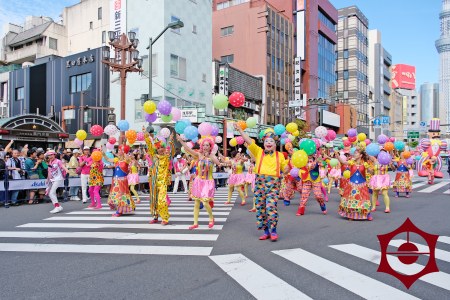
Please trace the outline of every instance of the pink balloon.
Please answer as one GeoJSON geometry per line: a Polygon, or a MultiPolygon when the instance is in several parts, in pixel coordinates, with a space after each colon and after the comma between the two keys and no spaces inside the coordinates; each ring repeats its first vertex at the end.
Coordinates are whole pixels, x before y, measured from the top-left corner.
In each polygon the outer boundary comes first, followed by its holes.
{"type": "Polygon", "coordinates": [[[345,163],[347,161],[347,157],[345,155],[341,154],[340,157],[345,163]]]}
{"type": "Polygon", "coordinates": [[[327,132],[327,136],[326,137],[328,141],[332,141],[335,140],[336,136],[336,132],[333,130],[329,129],[327,132]]]}
{"type": "Polygon", "coordinates": [[[321,143],[319,139],[315,138],[311,139],[315,142],[316,146],[316,148],[319,148],[321,145],[321,143]]]}
{"type": "Polygon", "coordinates": [[[245,143],[243,142],[245,142],[243,137],[242,136],[238,136],[237,138],[236,136],[236,141],[238,145],[241,145],[245,143]]]}
{"type": "Polygon", "coordinates": [[[78,147],[82,147],[80,146],[83,145],[83,141],[82,141],[77,138],[75,138],[74,142],[78,147]]]}
{"type": "Polygon", "coordinates": [[[103,133],[104,132],[102,127],[99,125],[93,125],[90,130],[90,133],[94,136],[101,136],[103,133]]]}
{"type": "Polygon", "coordinates": [[[389,140],[392,142],[395,142],[396,140],[396,138],[395,137],[391,137],[389,140]]]}
{"type": "Polygon", "coordinates": [[[114,149],[114,145],[109,143],[107,143],[106,146],[107,149],[110,150],[114,149]]]}
{"type": "Polygon", "coordinates": [[[366,146],[370,144],[371,144],[371,143],[370,139],[367,139],[365,140],[366,146]]]}
{"type": "Polygon", "coordinates": [[[172,120],[176,122],[176,121],[180,120],[182,115],[181,110],[175,107],[172,107],[172,111],[171,112],[172,116],[172,120]]]}
{"type": "Polygon", "coordinates": [[[144,133],[142,132],[138,132],[137,134],[137,138],[136,136],[137,141],[144,141],[145,139],[144,133]]]}
{"type": "Polygon", "coordinates": [[[199,134],[203,136],[207,136],[211,135],[212,129],[211,124],[206,122],[202,122],[198,127],[198,130],[199,134]]]}

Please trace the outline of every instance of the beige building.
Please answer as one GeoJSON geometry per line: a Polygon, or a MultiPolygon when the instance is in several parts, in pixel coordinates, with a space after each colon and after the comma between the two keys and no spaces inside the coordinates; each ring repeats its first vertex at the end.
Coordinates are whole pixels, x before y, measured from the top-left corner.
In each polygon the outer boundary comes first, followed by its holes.
{"type": "Polygon", "coordinates": [[[391,119],[390,130],[392,136],[398,139],[403,140],[406,136],[403,131],[403,104],[404,96],[398,91],[393,89],[389,97],[389,100],[391,104],[391,108],[389,112],[390,114],[390,121],[391,119]]]}
{"type": "Polygon", "coordinates": [[[107,33],[110,28],[110,0],[81,0],[80,3],[64,8],[62,15],[67,37],[67,54],[72,54],[77,53],[102,46],[108,42],[107,33]]]}

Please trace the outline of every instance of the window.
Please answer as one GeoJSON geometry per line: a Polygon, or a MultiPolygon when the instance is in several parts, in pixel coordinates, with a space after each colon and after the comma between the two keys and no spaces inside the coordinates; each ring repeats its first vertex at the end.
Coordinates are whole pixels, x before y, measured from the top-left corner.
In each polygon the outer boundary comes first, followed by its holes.
{"type": "Polygon", "coordinates": [[[70,77],[70,92],[71,94],[88,90],[91,88],[92,78],[92,77],[91,73],[84,73],[86,74],[75,75],[70,77]]]}
{"type": "Polygon", "coordinates": [[[206,82],[206,75],[204,72],[202,75],[202,81],[205,82],[206,82]]]}
{"type": "Polygon", "coordinates": [[[106,31],[102,31],[102,44],[105,44],[106,42],[106,31]]]}
{"type": "Polygon", "coordinates": [[[198,26],[194,25],[192,27],[192,33],[197,34],[197,27],[198,26]]]}
{"type": "Polygon", "coordinates": [[[348,70],[344,70],[343,72],[343,76],[344,80],[350,79],[349,78],[349,74],[348,70]]]}
{"type": "Polygon", "coordinates": [[[24,98],[24,87],[18,87],[20,88],[16,88],[15,93],[15,100],[18,101],[23,100],[24,98]]]}
{"type": "Polygon", "coordinates": [[[221,56],[221,61],[222,63],[226,63],[230,64],[234,62],[234,54],[230,54],[232,55],[221,56]]]}
{"type": "Polygon", "coordinates": [[[138,121],[144,121],[143,114],[143,108],[141,99],[135,99],[135,120],[138,121]]]}
{"type": "Polygon", "coordinates": [[[171,54],[170,59],[170,76],[174,78],[177,78],[182,80],[186,80],[186,59],[173,54],[171,54]]]}
{"type": "Polygon", "coordinates": [[[89,24],[89,29],[92,30],[93,28],[93,24],[92,20],[89,24]]]}
{"type": "Polygon", "coordinates": [[[50,36],[49,41],[49,48],[55,50],[57,50],[57,39],[51,38],[50,36]]]}
{"type": "MultiPolygon", "coordinates": [[[[181,21],[180,20],[179,18],[175,16],[171,16],[171,22],[170,20],[171,24],[173,22],[181,21]]],[[[174,32],[180,34],[180,28],[176,29],[171,29],[173,33],[174,32]]]]}
{"type": "Polygon", "coordinates": [[[98,10],[98,20],[102,20],[102,7],[99,7],[98,10]]]}
{"type": "Polygon", "coordinates": [[[233,34],[234,30],[234,26],[229,26],[227,27],[221,28],[221,36],[227,36],[233,34]]]}
{"type": "Polygon", "coordinates": [[[348,50],[344,50],[343,53],[343,55],[344,59],[348,59],[349,55],[349,54],[348,50]]]}

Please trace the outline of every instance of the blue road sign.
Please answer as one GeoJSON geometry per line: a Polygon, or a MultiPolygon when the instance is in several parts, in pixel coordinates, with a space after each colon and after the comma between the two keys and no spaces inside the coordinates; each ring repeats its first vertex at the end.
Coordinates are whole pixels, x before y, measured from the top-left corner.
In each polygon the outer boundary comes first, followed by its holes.
{"type": "Polygon", "coordinates": [[[373,120],[373,124],[376,126],[380,126],[381,124],[381,120],[378,118],[376,118],[373,120]]]}
{"type": "Polygon", "coordinates": [[[390,119],[389,116],[382,116],[381,123],[384,124],[389,124],[390,119]]]}
{"type": "Polygon", "coordinates": [[[421,128],[422,127],[426,127],[426,122],[422,121],[420,123],[421,128]]]}

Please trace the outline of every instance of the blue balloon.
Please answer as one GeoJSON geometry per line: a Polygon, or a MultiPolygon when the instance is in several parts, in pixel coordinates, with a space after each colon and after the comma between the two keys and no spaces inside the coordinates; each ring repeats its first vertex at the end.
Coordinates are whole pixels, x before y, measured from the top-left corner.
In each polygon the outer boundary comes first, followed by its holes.
{"type": "Polygon", "coordinates": [[[403,151],[405,148],[405,143],[402,141],[395,141],[394,144],[395,149],[399,151],[403,151]]]}
{"type": "Polygon", "coordinates": [[[324,184],[328,184],[329,183],[329,179],[328,178],[324,178],[323,181],[324,184]]]}
{"type": "Polygon", "coordinates": [[[186,119],[181,119],[180,122],[182,122],[186,124],[186,128],[188,126],[191,126],[192,125],[190,120],[186,119]]]}
{"type": "Polygon", "coordinates": [[[198,130],[195,126],[189,125],[191,126],[187,126],[184,131],[184,134],[186,138],[192,140],[198,137],[198,130]]]}
{"type": "Polygon", "coordinates": [[[279,124],[275,126],[274,129],[275,134],[280,135],[282,135],[286,130],[285,126],[281,124],[279,124]]]}
{"type": "Polygon", "coordinates": [[[125,131],[129,130],[129,124],[127,120],[120,120],[117,125],[117,126],[121,131],[125,131]]]}
{"type": "Polygon", "coordinates": [[[416,157],[415,155],[415,160],[419,161],[421,158],[420,154],[419,156],[418,154],[416,157]]]}
{"type": "Polygon", "coordinates": [[[366,153],[371,156],[377,156],[380,152],[380,148],[378,144],[376,143],[370,143],[366,148],[366,153]]]}
{"type": "Polygon", "coordinates": [[[250,151],[247,149],[246,151],[247,155],[250,155],[250,151]]]}
{"type": "Polygon", "coordinates": [[[281,139],[281,144],[284,145],[286,144],[286,139],[284,138],[281,139]]]}
{"type": "Polygon", "coordinates": [[[190,140],[194,143],[198,142],[198,137],[196,137],[190,140]]]}
{"type": "Polygon", "coordinates": [[[353,155],[354,155],[354,153],[356,150],[355,146],[354,148],[353,146],[350,150],[350,154],[353,155]]]}
{"type": "Polygon", "coordinates": [[[175,131],[179,134],[183,134],[186,127],[189,126],[186,122],[181,121],[177,121],[175,125],[175,131]]]}

